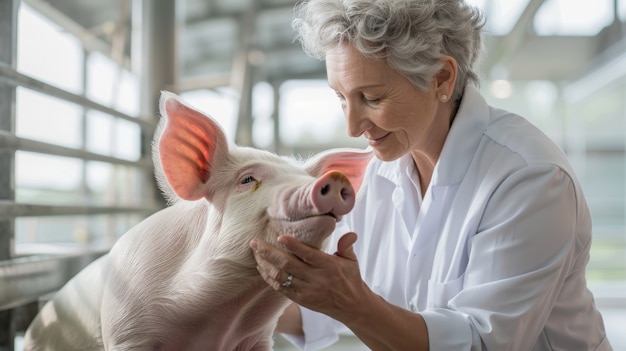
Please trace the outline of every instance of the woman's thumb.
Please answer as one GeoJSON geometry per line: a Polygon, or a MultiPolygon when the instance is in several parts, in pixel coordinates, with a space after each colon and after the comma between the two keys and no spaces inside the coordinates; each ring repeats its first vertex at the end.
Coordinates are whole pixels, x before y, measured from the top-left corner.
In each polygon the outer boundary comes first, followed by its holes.
{"type": "Polygon", "coordinates": [[[357,239],[357,234],[353,232],[350,232],[343,235],[339,240],[337,246],[337,251],[335,255],[352,260],[356,260],[356,255],[354,254],[353,245],[357,239]]]}

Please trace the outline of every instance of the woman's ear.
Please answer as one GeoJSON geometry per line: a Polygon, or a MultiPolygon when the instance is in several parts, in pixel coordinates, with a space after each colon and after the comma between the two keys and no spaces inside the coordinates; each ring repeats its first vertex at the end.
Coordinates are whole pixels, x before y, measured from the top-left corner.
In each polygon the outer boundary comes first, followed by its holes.
{"type": "Polygon", "coordinates": [[[455,86],[457,74],[458,66],[456,61],[453,57],[449,56],[443,56],[440,60],[442,67],[439,71],[435,76],[436,92],[438,99],[442,102],[448,102],[452,96],[455,86]]]}

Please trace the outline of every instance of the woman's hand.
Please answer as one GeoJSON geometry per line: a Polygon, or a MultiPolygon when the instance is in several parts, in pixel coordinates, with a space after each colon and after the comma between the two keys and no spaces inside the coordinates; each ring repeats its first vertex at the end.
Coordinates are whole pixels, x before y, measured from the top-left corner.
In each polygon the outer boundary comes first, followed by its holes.
{"type": "MultiPolygon", "coordinates": [[[[337,252],[332,256],[309,246],[292,237],[282,235],[277,241],[286,248],[287,252],[274,247],[261,240],[253,240],[249,243],[258,264],[257,268],[265,281],[274,289],[300,305],[325,314],[345,324],[372,350],[407,350],[416,351],[429,349],[428,333],[424,320],[420,315],[390,304],[370,290],[361,277],[357,260],[352,247],[357,238],[356,233],[347,233],[339,240],[337,252]]],[[[300,325],[295,331],[300,335],[302,330],[300,325]]],[[[297,319],[301,323],[300,315],[294,313],[297,319]]]]}
{"type": "Polygon", "coordinates": [[[274,289],[300,305],[328,315],[345,323],[356,316],[355,312],[362,307],[361,302],[371,292],[361,278],[358,263],[352,247],[357,238],[356,233],[347,233],[338,241],[338,251],[333,255],[329,255],[318,249],[309,246],[290,236],[280,236],[278,241],[288,252],[276,248],[260,240],[253,240],[250,244],[257,262],[257,268],[265,281],[274,289]],[[288,278],[292,276],[289,283],[288,278]]]}

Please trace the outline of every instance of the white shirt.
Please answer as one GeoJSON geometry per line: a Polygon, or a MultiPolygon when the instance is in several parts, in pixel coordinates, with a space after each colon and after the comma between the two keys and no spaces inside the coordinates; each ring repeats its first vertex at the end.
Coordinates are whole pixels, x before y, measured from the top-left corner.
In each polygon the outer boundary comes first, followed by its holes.
{"type": "MultiPolygon", "coordinates": [[[[385,162],[375,159],[370,163],[353,211],[344,217],[330,240],[335,246],[339,237],[351,230],[360,235],[354,247],[364,281],[371,289],[389,302],[421,314],[427,325],[431,350],[612,350],[606,338],[602,319],[586,286],[585,273],[591,242],[591,218],[582,191],[564,154],[550,139],[523,118],[488,106],[475,87],[468,86],[425,195],[422,200],[411,156],[407,155],[393,162],[385,162]]],[[[327,316],[302,308],[305,338],[288,337],[293,343],[306,350],[317,350],[336,342],[343,326],[327,316]]]]}

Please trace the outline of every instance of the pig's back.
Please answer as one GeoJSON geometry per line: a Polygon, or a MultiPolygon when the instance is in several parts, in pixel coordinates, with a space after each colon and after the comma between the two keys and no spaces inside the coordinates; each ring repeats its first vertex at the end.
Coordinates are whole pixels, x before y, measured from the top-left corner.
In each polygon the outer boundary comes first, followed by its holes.
{"type": "MultiPolygon", "coordinates": [[[[25,351],[104,350],[102,335],[101,311],[103,307],[109,313],[119,313],[121,305],[102,305],[104,291],[107,285],[124,289],[131,288],[134,284],[128,284],[139,270],[150,271],[153,264],[167,260],[167,256],[176,257],[172,253],[177,246],[184,251],[184,247],[190,246],[194,239],[191,234],[199,220],[189,220],[206,214],[206,203],[181,203],[155,213],[132,228],[119,239],[110,253],[93,262],[75,276],[63,287],[56,294],[42,309],[30,325],[25,336],[25,351]],[[120,262],[131,262],[128,267],[120,269],[120,262]],[[110,274],[112,260],[115,268],[116,274],[110,274]]],[[[175,271],[173,261],[183,261],[182,256],[170,259],[171,271],[175,271]]],[[[150,283],[142,282],[136,285],[141,289],[150,289],[150,283]]],[[[160,277],[154,276],[155,281],[168,273],[164,272],[160,277]]]]}
{"type": "Polygon", "coordinates": [[[206,201],[187,202],[182,201],[163,209],[148,217],[124,234],[113,247],[110,252],[110,262],[111,268],[109,281],[114,284],[120,281],[126,281],[131,286],[124,286],[125,289],[131,288],[135,285],[142,290],[148,287],[165,283],[178,269],[185,261],[188,256],[197,246],[206,226],[206,219],[209,206],[206,201]],[[146,281],[139,281],[145,277],[146,281]],[[134,278],[129,280],[129,276],[134,278]]]}
{"type": "Polygon", "coordinates": [[[104,350],[101,337],[100,310],[103,287],[106,277],[106,271],[109,257],[105,255],[89,265],[68,282],[65,286],[56,293],[52,300],[46,303],[29,327],[25,335],[25,351],[36,351],[41,350],[54,351],[83,350],[87,351],[96,350],[104,350]]]}

